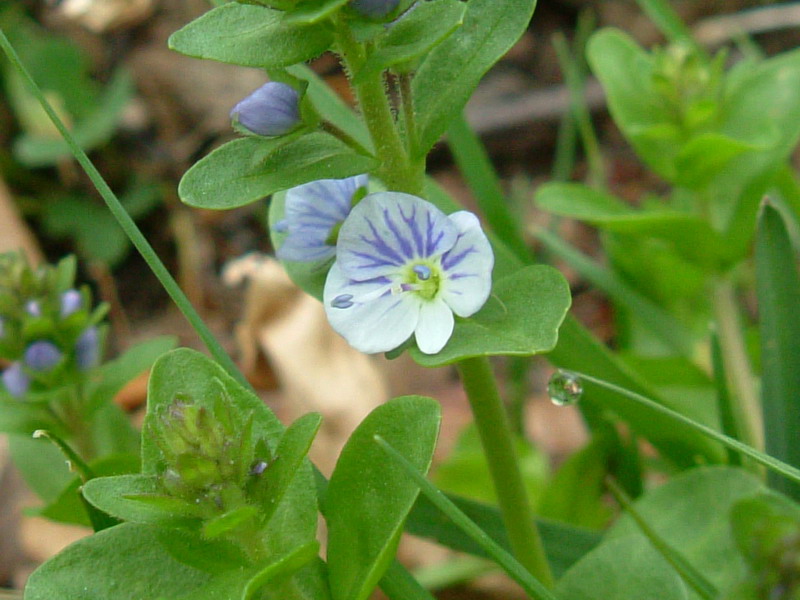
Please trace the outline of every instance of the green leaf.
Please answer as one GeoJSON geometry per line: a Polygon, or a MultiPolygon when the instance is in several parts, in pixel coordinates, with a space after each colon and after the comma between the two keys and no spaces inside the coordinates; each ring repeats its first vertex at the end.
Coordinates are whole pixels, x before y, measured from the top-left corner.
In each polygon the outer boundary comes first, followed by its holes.
{"type": "MultiPolygon", "coordinates": [[[[761,393],[767,454],[800,468],[800,446],[797,442],[797,435],[800,430],[800,317],[797,312],[800,302],[800,280],[797,267],[797,256],[792,246],[782,215],[768,200],[762,205],[756,238],[756,288],[760,320],[760,337],[762,364],[761,393]]],[[[800,485],[777,476],[769,479],[775,488],[796,498],[800,498],[800,485]]]]}
{"type": "Polygon", "coordinates": [[[676,211],[666,208],[655,210],[634,209],[614,196],[578,183],[547,183],[538,188],[534,199],[538,207],[554,214],[579,220],[604,230],[617,233],[651,237],[669,242],[681,256],[704,265],[712,265],[727,254],[723,238],[703,219],[691,214],[676,211]]]}
{"type": "MultiPolygon", "coordinates": [[[[123,110],[134,95],[133,80],[126,70],[118,70],[106,87],[96,106],[76,123],[72,131],[79,146],[87,152],[108,142],[115,132],[123,110]]],[[[16,158],[25,165],[32,168],[53,165],[61,159],[71,156],[70,148],[63,139],[44,137],[28,133],[15,140],[13,148],[16,158]]]]}
{"type": "Polygon", "coordinates": [[[49,429],[56,424],[41,404],[32,404],[19,400],[0,397],[0,432],[28,436],[38,429],[49,429]]]}
{"type": "Polygon", "coordinates": [[[365,148],[372,151],[373,147],[372,141],[366,125],[356,114],[328,84],[311,69],[307,65],[299,64],[286,69],[288,73],[308,83],[305,95],[320,115],[350,136],[365,148]]]}
{"type": "MultiPolygon", "coordinates": [[[[455,446],[447,458],[436,467],[433,481],[443,492],[450,493],[496,504],[497,499],[486,459],[476,427],[471,423],[460,433],[455,446]]],[[[549,465],[546,455],[528,441],[518,437],[514,440],[515,448],[527,494],[535,511],[549,476],[549,465]]]]}
{"type": "Polygon", "coordinates": [[[208,574],[179,562],[166,551],[159,538],[159,530],[150,527],[133,524],[122,524],[78,541],[36,569],[28,580],[25,591],[25,600],[109,600],[129,600],[177,598],[191,590],[199,588],[211,578],[208,574]]]}
{"type": "MultiPolygon", "coordinates": [[[[424,496],[420,496],[410,514],[405,529],[413,535],[431,539],[439,544],[460,552],[465,552],[479,557],[490,558],[485,550],[454,524],[424,496]]],[[[546,519],[537,519],[537,525],[540,531],[547,556],[556,577],[564,572],[585,554],[600,542],[600,534],[585,529],[546,519]]],[[[510,546],[500,513],[497,507],[454,496],[449,496],[450,500],[496,542],[509,552],[510,546]]]]}
{"type": "Polygon", "coordinates": [[[105,512],[121,520],[136,523],[171,527],[198,528],[201,513],[194,505],[182,500],[165,494],[157,477],[149,475],[130,474],[107,477],[101,477],[90,480],[83,488],[83,495],[90,503],[105,512]]]}
{"type": "Polygon", "coordinates": [[[413,81],[414,107],[417,114],[420,140],[418,155],[424,157],[432,146],[447,129],[450,123],[461,111],[482,77],[513,45],[525,31],[535,8],[536,0],[507,0],[501,3],[494,0],[471,0],[467,5],[463,25],[430,53],[420,66],[413,81]]]}
{"type": "Polygon", "coordinates": [[[414,347],[410,351],[415,361],[424,366],[440,366],[453,363],[468,357],[499,355],[513,355],[526,356],[549,351],[554,347],[558,338],[558,329],[565,316],[571,300],[567,283],[561,274],[553,268],[539,265],[527,267],[514,274],[496,281],[493,287],[493,295],[482,309],[473,316],[465,319],[458,319],[451,339],[439,353],[432,355],[424,354],[414,347]]]}
{"type": "MultiPolygon", "coordinates": [[[[594,408],[610,410],[622,419],[628,422],[632,429],[643,436],[659,450],[662,456],[681,466],[695,465],[698,460],[714,463],[723,462],[725,455],[721,447],[687,425],[675,421],[664,415],[656,413],[638,403],[632,403],[615,392],[600,386],[590,384],[585,386],[585,391],[581,401],[594,408]]],[[[674,409],[674,403],[655,392],[652,388],[606,348],[572,317],[567,317],[559,331],[559,343],[548,357],[559,367],[575,371],[591,373],[602,373],[605,380],[636,391],[649,398],[656,399],[658,403],[674,409]]]]}
{"type": "Polygon", "coordinates": [[[554,591],[557,597],[572,600],[629,600],[633,598],[657,598],[661,600],[689,600],[689,595],[684,584],[678,575],[656,550],[649,546],[633,543],[636,538],[628,536],[606,542],[593,550],[567,572],[559,581],[554,591]]]}
{"type": "Polygon", "coordinates": [[[322,422],[322,417],[316,413],[309,413],[298,419],[288,427],[279,441],[274,453],[274,464],[270,464],[263,476],[263,486],[265,498],[267,503],[262,509],[265,521],[272,516],[292,481],[297,471],[303,463],[315,436],[322,422]]]}
{"type": "Polygon", "coordinates": [[[612,515],[605,501],[606,491],[604,481],[608,473],[611,456],[610,440],[606,437],[597,436],[583,448],[569,456],[560,467],[545,489],[538,513],[544,517],[588,528],[599,529],[607,524],[612,515]]]}
{"type": "Polygon", "coordinates": [[[695,190],[704,188],[712,179],[720,175],[725,167],[735,158],[747,152],[766,149],[764,145],[757,145],[734,139],[726,135],[715,133],[706,133],[695,137],[681,148],[676,157],[676,184],[695,190]]]}
{"type": "Polygon", "coordinates": [[[402,530],[403,523],[419,492],[417,485],[410,479],[403,468],[389,460],[373,439],[379,434],[410,460],[423,473],[429,468],[439,429],[440,411],[438,403],[429,398],[410,396],[395,399],[375,409],[356,429],[343,449],[329,483],[325,511],[329,534],[327,554],[332,595],[335,600],[363,600],[368,597],[393,559],[402,530]]]}
{"type": "Polygon", "coordinates": [[[318,22],[330,16],[345,4],[349,0],[302,0],[285,15],[284,20],[285,23],[299,24],[314,23],[318,22]]]}
{"type": "Polygon", "coordinates": [[[771,561],[774,570],[776,560],[780,555],[782,550],[787,553],[791,551],[791,539],[797,539],[800,534],[800,505],[794,503],[784,496],[771,492],[765,492],[741,499],[733,506],[730,515],[733,537],[740,552],[755,570],[765,569],[771,561]]]}
{"type": "Polygon", "coordinates": [[[681,133],[670,121],[668,114],[653,87],[652,80],[654,66],[652,57],[642,50],[628,35],[614,29],[605,29],[593,34],[587,45],[587,58],[595,74],[603,85],[614,120],[634,147],[638,155],[656,172],[670,181],[674,181],[676,175],[675,158],[681,147],[681,133]]]}
{"type": "Polygon", "coordinates": [[[42,439],[35,439],[29,436],[11,435],[9,439],[9,454],[15,466],[23,477],[25,481],[41,500],[48,504],[57,500],[64,489],[72,480],[74,476],[70,471],[59,449],[46,440],[42,439]]]}
{"type": "Polygon", "coordinates": [[[287,23],[282,12],[260,6],[234,3],[227,3],[210,11],[171,35],[168,42],[170,49],[194,57],[251,67],[268,68],[283,67],[306,61],[319,55],[330,47],[333,39],[331,31],[324,25],[307,25],[287,23]]]}
{"type": "MultiPolygon", "coordinates": [[[[87,526],[91,526],[84,503],[81,498],[81,493],[80,489],[83,483],[80,477],[74,477],[69,484],[54,501],[43,508],[30,512],[54,521],[87,526]]],[[[118,454],[104,457],[90,463],[91,470],[96,476],[101,477],[137,472],[139,468],[139,457],[131,454],[118,454]]]]}
{"type": "Polygon", "coordinates": [[[315,132],[296,138],[271,138],[249,137],[235,140],[220,147],[191,167],[184,175],[179,186],[179,195],[184,202],[197,208],[229,209],[255,202],[275,192],[318,179],[341,178],[368,172],[376,167],[377,163],[373,158],[355,153],[345,144],[329,134],[315,132]]]}
{"type": "MultiPolygon", "coordinates": [[[[722,589],[745,574],[745,564],[737,550],[728,522],[730,511],[737,501],[763,490],[763,484],[751,474],[741,469],[722,467],[703,467],[688,471],[641,497],[634,505],[638,513],[665,542],[675,549],[713,584],[722,589]]],[[[624,539],[633,550],[643,551],[651,545],[631,516],[623,515],[608,533],[608,540],[624,539]]]]}
{"type": "Polygon", "coordinates": [[[403,63],[407,63],[421,56],[443,41],[461,25],[467,5],[459,0],[439,0],[419,4],[390,27],[387,33],[374,41],[374,49],[368,56],[366,61],[353,78],[353,83],[358,84],[371,75],[403,63]]]}

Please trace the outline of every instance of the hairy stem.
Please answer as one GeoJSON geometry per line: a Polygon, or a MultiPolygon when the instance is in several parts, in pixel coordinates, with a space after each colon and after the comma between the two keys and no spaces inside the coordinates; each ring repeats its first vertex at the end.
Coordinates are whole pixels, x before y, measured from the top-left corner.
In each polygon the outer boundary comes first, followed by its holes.
{"type": "Polygon", "coordinates": [[[529,571],[548,587],[553,587],[554,580],[546,557],[522,476],[507,415],[498,391],[489,361],[484,357],[465,359],[458,364],[458,369],[473,412],[494,485],[503,519],[514,555],[529,571]]]}

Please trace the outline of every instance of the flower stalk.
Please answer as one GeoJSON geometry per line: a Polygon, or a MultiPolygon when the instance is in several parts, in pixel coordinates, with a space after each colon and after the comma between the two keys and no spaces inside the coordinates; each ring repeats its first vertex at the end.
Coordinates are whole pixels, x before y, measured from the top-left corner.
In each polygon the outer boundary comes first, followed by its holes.
{"type": "Polygon", "coordinates": [[[503,520],[514,556],[547,587],[554,586],[554,579],[547,560],[526,489],[524,485],[517,455],[513,445],[513,438],[505,408],[499,394],[489,360],[483,356],[462,360],[457,366],[470,403],[494,484],[503,520]]]}

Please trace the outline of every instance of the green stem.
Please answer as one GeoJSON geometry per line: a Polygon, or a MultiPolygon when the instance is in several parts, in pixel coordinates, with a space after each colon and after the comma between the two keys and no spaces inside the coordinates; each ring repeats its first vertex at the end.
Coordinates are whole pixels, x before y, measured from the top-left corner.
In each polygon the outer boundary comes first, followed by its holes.
{"type": "Polygon", "coordinates": [[[737,430],[741,436],[742,441],[755,448],[764,449],[763,426],[759,400],[757,395],[755,383],[744,340],[733,287],[729,281],[719,281],[715,287],[713,294],[713,304],[723,362],[730,386],[735,396],[733,407],[737,430]]]}
{"type": "Polygon", "coordinates": [[[497,495],[502,516],[514,555],[534,575],[548,587],[552,587],[554,580],[546,557],[522,476],[506,412],[498,391],[489,361],[484,356],[462,360],[457,366],[474,415],[497,495]]]}
{"type": "Polygon", "coordinates": [[[418,141],[416,119],[413,103],[412,78],[411,74],[406,72],[398,75],[400,95],[402,104],[404,129],[406,138],[406,143],[409,157],[417,154],[418,141]]]}
{"type": "Polygon", "coordinates": [[[377,157],[381,164],[377,174],[390,190],[421,195],[424,182],[424,161],[411,162],[408,156],[398,130],[396,121],[386,93],[383,72],[378,72],[364,77],[357,83],[353,83],[353,78],[365,61],[365,48],[355,39],[346,22],[340,17],[337,22],[337,46],[346,71],[349,77],[361,111],[374,145],[377,157]]]}
{"type": "Polygon", "coordinates": [[[212,334],[156,253],[110,188],[54,110],[23,64],[2,30],[0,30],[0,46],[14,67],[25,79],[31,91],[62,136],[77,161],[91,180],[120,226],[134,245],[164,288],[195,330],[214,358],[226,371],[248,389],[252,389],[232,360],[212,334]]]}

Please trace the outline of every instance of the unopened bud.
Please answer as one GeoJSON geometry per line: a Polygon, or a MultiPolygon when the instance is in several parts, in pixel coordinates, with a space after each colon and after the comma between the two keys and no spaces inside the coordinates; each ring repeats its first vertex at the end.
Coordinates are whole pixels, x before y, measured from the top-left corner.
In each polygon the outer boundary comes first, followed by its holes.
{"type": "Polygon", "coordinates": [[[297,126],[300,121],[299,108],[299,93],[289,85],[278,82],[268,82],[234,106],[230,114],[231,118],[236,122],[252,133],[265,136],[278,136],[286,134],[297,126]]]}
{"type": "Polygon", "coordinates": [[[99,355],[99,334],[96,326],[91,326],[82,333],[76,341],[75,346],[75,358],[78,368],[82,370],[87,370],[93,367],[98,363],[99,355]]]}
{"type": "Polygon", "coordinates": [[[36,317],[42,317],[42,311],[40,302],[36,300],[30,300],[25,303],[25,312],[31,316],[36,317]]]}
{"type": "Polygon", "coordinates": [[[62,319],[65,318],[81,309],[83,300],[81,294],[75,289],[66,290],[61,296],[60,307],[60,315],[62,319]]]}
{"type": "Polygon", "coordinates": [[[351,7],[364,16],[369,18],[376,19],[385,17],[394,11],[397,7],[400,0],[351,0],[351,7]]]}
{"type": "Polygon", "coordinates": [[[46,341],[38,341],[31,344],[26,350],[24,356],[24,363],[31,369],[37,371],[48,371],[54,368],[62,358],[62,353],[52,342],[46,341]]]}
{"type": "Polygon", "coordinates": [[[15,362],[2,372],[2,381],[7,391],[14,397],[21,397],[26,394],[30,386],[30,377],[23,371],[21,363],[15,362]]]}

